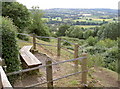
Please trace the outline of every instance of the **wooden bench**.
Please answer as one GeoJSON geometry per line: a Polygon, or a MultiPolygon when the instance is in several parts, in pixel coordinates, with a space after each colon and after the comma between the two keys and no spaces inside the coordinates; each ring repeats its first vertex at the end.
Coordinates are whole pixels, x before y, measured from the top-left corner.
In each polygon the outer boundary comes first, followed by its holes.
{"type": "Polygon", "coordinates": [[[27,65],[29,67],[37,66],[42,64],[30,51],[30,49],[33,47],[31,46],[23,46],[25,47],[21,48],[19,52],[20,52],[20,54],[24,61],[27,65]]]}
{"type": "Polygon", "coordinates": [[[9,81],[8,80],[8,79],[1,65],[0,67],[0,89],[13,89],[9,81]]]}

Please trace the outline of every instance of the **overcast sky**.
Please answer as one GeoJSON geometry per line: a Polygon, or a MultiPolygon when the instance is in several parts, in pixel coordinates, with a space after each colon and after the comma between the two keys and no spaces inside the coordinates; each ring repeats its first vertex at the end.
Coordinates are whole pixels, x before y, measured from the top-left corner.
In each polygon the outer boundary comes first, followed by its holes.
{"type": "Polygon", "coordinates": [[[27,6],[28,10],[29,9],[33,6],[38,6],[42,9],[57,8],[107,8],[114,9],[118,9],[118,4],[119,0],[16,0],[19,2],[27,6]]]}

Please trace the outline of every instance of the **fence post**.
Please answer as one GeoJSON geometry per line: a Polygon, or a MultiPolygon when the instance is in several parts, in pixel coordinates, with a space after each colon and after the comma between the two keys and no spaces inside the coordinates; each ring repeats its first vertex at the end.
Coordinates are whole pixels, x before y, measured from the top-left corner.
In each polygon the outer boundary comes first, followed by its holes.
{"type": "MultiPolygon", "coordinates": [[[[52,69],[52,65],[48,66],[46,68],[46,78],[48,83],[47,84],[47,88],[49,89],[53,89],[53,83],[52,79],[53,81],[52,69]],[[51,82],[50,83],[50,81],[51,81],[51,82]]],[[[52,62],[49,58],[46,62],[46,65],[52,64],[52,62]]]]}
{"type": "Polygon", "coordinates": [[[34,32],[33,35],[33,50],[36,50],[36,36],[34,32]]]}
{"type": "MultiPolygon", "coordinates": [[[[76,43],[74,46],[74,58],[78,58],[78,49],[79,45],[76,43]]],[[[76,60],[75,62],[74,60],[75,68],[77,71],[78,69],[78,60],[76,60]]]]}
{"type": "Polygon", "coordinates": [[[60,56],[61,44],[61,38],[58,38],[57,51],[57,57],[61,57],[60,56]]]}
{"type": "MultiPolygon", "coordinates": [[[[81,65],[83,73],[82,71],[82,81],[83,85],[87,84],[87,71],[88,73],[87,68],[87,58],[83,59],[82,60],[82,65],[81,65]],[[84,71],[85,71],[85,72],[84,73],[84,71]]],[[[84,57],[87,57],[87,53],[82,53],[83,58],[84,57]]]]}

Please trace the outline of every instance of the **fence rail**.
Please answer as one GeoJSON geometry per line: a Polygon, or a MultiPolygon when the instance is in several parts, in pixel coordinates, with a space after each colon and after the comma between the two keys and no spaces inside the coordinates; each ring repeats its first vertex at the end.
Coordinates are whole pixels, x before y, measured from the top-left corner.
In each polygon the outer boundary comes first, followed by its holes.
{"type": "Polygon", "coordinates": [[[35,36],[38,38],[47,38],[54,39],[58,39],[54,37],[49,37],[41,36],[35,36]]]}
{"type": "Polygon", "coordinates": [[[85,71],[81,71],[74,73],[69,74],[58,78],[51,80],[53,81],[48,81],[41,83],[37,83],[29,86],[25,86],[25,88],[29,88],[34,87],[40,85],[41,85],[55,81],[65,78],[75,75],[85,72],[89,71],[87,70],[85,71]]]}
{"type": "Polygon", "coordinates": [[[35,44],[47,46],[57,47],[58,46],[46,44],[39,43],[37,43],[35,44]]]}
{"type": "Polygon", "coordinates": [[[70,42],[66,40],[62,39],[64,41],[72,45],[75,45],[75,43],[70,42]]]}
{"type": "Polygon", "coordinates": [[[81,60],[86,58],[88,57],[79,57],[81,58],[72,59],[59,62],[47,65],[43,65],[36,67],[26,69],[17,71],[15,72],[7,73],[7,76],[13,75],[26,72],[39,69],[42,68],[49,66],[56,65],[68,62],[76,61],[77,60],[81,60]]]}
{"type": "Polygon", "coordinates": [[[74,53],[63,47],[60,48],[62,49],[70,53],[70,54],[74,54],[74,53]]]}

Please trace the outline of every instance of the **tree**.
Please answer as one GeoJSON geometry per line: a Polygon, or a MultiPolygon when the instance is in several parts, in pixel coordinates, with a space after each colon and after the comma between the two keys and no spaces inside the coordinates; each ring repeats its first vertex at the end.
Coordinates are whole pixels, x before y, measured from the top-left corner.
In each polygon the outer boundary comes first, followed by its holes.
{"type": "Polygon", "coordinates": [[[59,36],[65,36],[66,34],[65,35],[66,29],[67,31],[70,26],[66,24],[63,25],[62,24],[59,28],[58,32],[56,33],[58,37],[59,36]]]}
{"type": "Polygon", "coordinates": [[[87,41],[88,45],[93,46],[95,45],[98,39],[99,38],[95,37],[90,36],[86,41],[87,41]]]}
{"type": "MultiPolygon", "coordinates": [[[[43,20],[42,19],[43,13],[40,9],[39,11],[39,7],[33,7],[33,8],[31,12],[31,17],[32,21],[29,27],[30,34],[31,33],[35,33],[36,35],[43,36],[50,36],[49,28],[45,25],[43,20]]],[[[49,41],[49,39],[44,38],[46,39],[41,38],[44,39],[42,40],[49,41]]]]}
{"type": "Polygon", "coordinates": [[[102,39],[109,38],[113,40],[117,40],[117,37],[120,36],[119,31],[120,33],[119,29],[119,25],[118,24],[120,23],[111,23],[103,25],[99,28],[99,30],[97,34],[100,39],[102,39]]]}
{"type": "Polygon", "coordinates": [[[86,30],[83,35],[84,38],[86,39],[90,37],[91,36],[93,36],[93,31],[91,30],[86,30]]]}
{"type": "Polygon", "coordinates": [[[12,19],[14,23],[19,29],[18,31],[21,32],[23,32],[24,28],[28,26],[29,24],[30,14],[27,8],[25,8],[27,7],[17,2],[2,2],[2,16],[11,18],[12,19]]]}
{"type": "Polygon", "coordinates": [[[71,26],[67,31],[66,29],[66,34],[68,37],[72,37],[82,39],[83,37],[83,32],[80,27],[76,26],[71,26]]]}

